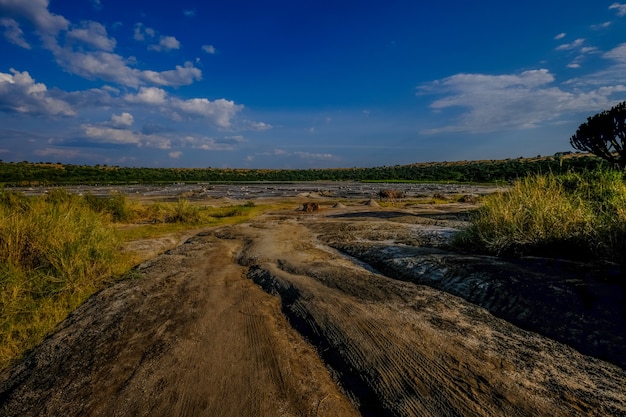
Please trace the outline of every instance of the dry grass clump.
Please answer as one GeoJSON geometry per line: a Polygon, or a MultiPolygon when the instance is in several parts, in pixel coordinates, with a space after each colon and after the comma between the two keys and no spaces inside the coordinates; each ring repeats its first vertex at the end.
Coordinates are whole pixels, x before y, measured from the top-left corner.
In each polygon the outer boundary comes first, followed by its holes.
{"type": "Polygon", "coordinates": [[[623,264],[626,260],[626,189],[621,172],[597,171],[583,174],[568,174],[563,176],[547,175],[534,175],[517,180],[509,192],[493,194],[485,198],[483,206],[475,213],[468,228],[456,236],[455,243],[464,247],[501,255],[523,255],[556,256],[579,259],[600,259],[623,264]]]}

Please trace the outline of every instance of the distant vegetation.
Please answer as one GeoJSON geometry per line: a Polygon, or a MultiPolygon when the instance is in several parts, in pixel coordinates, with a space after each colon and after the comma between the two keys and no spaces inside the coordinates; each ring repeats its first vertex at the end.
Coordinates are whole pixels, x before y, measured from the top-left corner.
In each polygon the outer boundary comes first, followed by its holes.
{"type": "Polygon", "coordinates": [[[464,182],[485,183],[508,182],[530,174],[553,172],[559,174],[574,171],[592,170],[609,164],[600,158],[586,154],[574,154],[570,152],[564,152],[548,157],[525,158],[498,160],[426,163],[365,168],[288,170],[256,169],[230,169],[200,168],[194,169],[134,168],[100,165],[93,166],[81,165],[65,165],[58,163],[0,162],[0,185],[11,186],[62,185],[85,184],[138,184],[261,181],[407,181],[434,182],[464,182]]]}
{"type": "Polygon", "coordinates": [[[179,230],[203,226],[238,222],[249,218],[263,209],[251,203],[229,207],[217,208],[194,205],[185,199],[174,203],[158,203],[144,204],[130,201],[121,195],[102,198],[89,195],[81,196],[59,189],[40,197],[27,197],[20,193],[5,190],[0,192],[0,370],[38,343],[69,313],[95,292],[128,271],[138,260],[119,250],[123,241],[152,237],[179,230]],[[131,228],[121,226],[128,223],[134,223],[131,228]]]}
{"type": "Polygon", "coordinates": [[[474,214],[470,226],[456,236],[456,244],[468,249],[504,256],[533,255],[547,257],[559,257],[577,260],[597,260],[626,265],[626,186],[622,171],[596,170],[588,172],[559,175],[549,174],[532,175],[515,181],[510,191],[486,196],[483,204],[474,214]]]}

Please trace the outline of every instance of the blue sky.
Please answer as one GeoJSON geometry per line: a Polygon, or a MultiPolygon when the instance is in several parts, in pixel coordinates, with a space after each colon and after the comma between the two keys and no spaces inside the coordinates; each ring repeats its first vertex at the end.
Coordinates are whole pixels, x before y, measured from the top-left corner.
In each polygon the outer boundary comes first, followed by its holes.
{"type": "Polygon", "coordinates": [[[368,1],[337,0],[257,1],[0,0],[0,160],[9,161],[53,162],[153,167],[212,167],[267,168],[362,167],[441,161],[513,158],[571,150],[568,139],[585,119],[626,99],[626,4],[599,0],[435,2],[408,0],[368,1]]]}

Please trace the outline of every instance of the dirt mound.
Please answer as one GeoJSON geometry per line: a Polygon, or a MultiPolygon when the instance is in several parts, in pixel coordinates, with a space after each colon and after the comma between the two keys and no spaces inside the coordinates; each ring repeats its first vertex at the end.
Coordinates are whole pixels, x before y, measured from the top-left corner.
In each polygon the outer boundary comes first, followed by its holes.
{"type": "Polygon", "coordinates": [[[380,205],[373,199],[369,199],[368,201],[364,203],[364,205],[372,207],[380,207],[380,205]]]}
{"type": "Polygon", "coordinates": [[[318,203],[314,202],[306,202],[302,205],[301,210],[307,213],[311,213],[319,210],[320,208],[318,203]]]}
{"type": "Polygon", "coordinates": [[[339,202],[333,205],[333,208],[342,209],[348,208],[347,207],[347,206],[339,202]]]}

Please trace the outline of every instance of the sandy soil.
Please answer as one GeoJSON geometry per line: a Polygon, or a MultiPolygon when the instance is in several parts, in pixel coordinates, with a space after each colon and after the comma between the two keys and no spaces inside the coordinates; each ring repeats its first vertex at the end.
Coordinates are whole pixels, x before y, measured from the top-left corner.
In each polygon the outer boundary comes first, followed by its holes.
{"type": "Polygon", "coordinates": [[[613,416],[626,415],[626,372],[616,365],[582,354],[563,343],[513,325],[477,305],[448,292],[373,269],[366,257],[356,259],[336,249],[338,241],[357,246],[372,242],[409,247],[439,246],[463,218],[455,213],[469,208],[461,205],[385,209],[354,204],[340,209],[325,205],[316,213],[287,210],[268,214],[245,224],[203,231],[170,250],[139,265],[130,278],[95,295],[63,322],[54,334],[16,366],[0,375],[0,416],[520,416],[613,416]]]}

